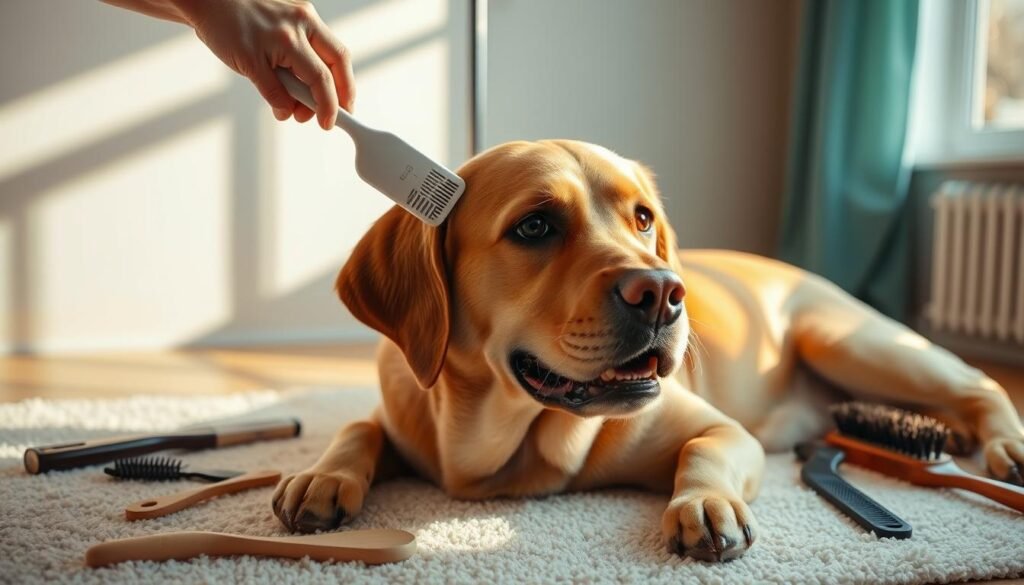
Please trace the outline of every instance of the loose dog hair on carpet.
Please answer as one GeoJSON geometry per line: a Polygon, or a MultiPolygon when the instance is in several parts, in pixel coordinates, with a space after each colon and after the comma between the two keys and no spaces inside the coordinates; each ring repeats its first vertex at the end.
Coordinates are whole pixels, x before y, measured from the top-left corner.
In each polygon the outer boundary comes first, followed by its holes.
{"type": "Polygon", "coordinates": [[[852,467],[842,470],[851,482],[914,525],[911,540],[879,540],[862,530],[799,482],[799,466],[790,455],[770,455],[761,493],[752,505],[763,530],[757,546],[737,561],[711,565],[667,553],[658,528],[666,496],[630,490],[607,490],[534,499],[501,499],[479,502],[454,501],[430,483],[410,479],[381,484],[370,493],[364,511],[346,530],[376,527],[402,528],[418,534],[419,552],[407,562],[374,567],[250,557],[200,558],[187,562],[131,562],[100,569],[87,569],[82,562],[87,547],[105,540],[177,530],[208,530],[260,535],[287,534],[271,510],[269,487],[222,497],[163,518],[133,522],[124,520],[125,504],[185,488],[185,483],[118,482],[102,474],[101,466],[30,476],[21,467],[24,447],[129,432],[152,432],[213,419],[294,415],[304,422],[302,438],[179,455],[193,466],[245,470],[276,468],[286,473],[297,471],[320,454],[341,424],[367,416],[378,401],[377,390],[320,390],[191,397],[140,396],[126,399],[54,401],[33,399],[0,407],[0,583],[150,583],[167,582],[324,583],[629,582],[698,583],[717,582],[924,583],[1024,576],[1024,519],[1020,514],[968,493],[921,488],[852,467]]]}

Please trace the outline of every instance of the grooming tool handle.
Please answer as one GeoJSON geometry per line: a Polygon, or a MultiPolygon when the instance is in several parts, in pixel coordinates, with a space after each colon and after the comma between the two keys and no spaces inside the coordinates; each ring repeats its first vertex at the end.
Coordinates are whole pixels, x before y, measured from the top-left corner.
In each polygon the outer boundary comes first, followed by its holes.
{"type": "Polygon", "coordinates": [[[24,465],[27,473],[36,474],[52,470],[61,470],[108,462],[116,458],[136,456],[170,448],[193,449],[214,448],[217,444],[217,438],[212,429],[203,429],[185,434],[175,433],[153,436],[135,436],[73,442],[26,449],[24,456],[24,465]]]}
{"type": "Polygon", "coordinates": [[[370,564],[377,564],[403,561],[416,552],[415,536],[407,531],[387,529],[345,531],[298,537],[259,537],[209,532],[173,532],[104,542],[88,549],[85,556],[86,566],[96,567],[134,560],[164,561],[169,560],[186,560],[199,556],[256,555],[299,559],[306,556],[315,561],[360,561],[370,564]]]}
{"type": "Polygon", "coordinates": [[[183,491],[136,502],[127,506],[125,510],[126,519],[131,520],[148,519],[168,515],[202,501],[225,494],[233,493],[257,487],[275,485],[280,481],[281,472],[272,470],[264,470],[250,473],[195,489],[183,491]]]}
{"type": "Polygon", "coordinates": [[[916,477],[917,483],[926,483],[930,485],[951,487],[963,489],[977,493],[1018,511],[1024,513],[1024,488],[968,473],[956,465],[955,461],[949,461],[941,464],[929,466],[925,475],[932,477],[916,477]]]}
{"type": "Polygon", "coordinates": [[[801,479],[817,493],[837,507],[866,530],[874,532],[878,537],[890,537],[900,539],[911,538],[913,528],[906,522],[851,485],[838,474],[838,467],[845,455],[841,450],[826,446],[820,446],[811,452],[801,471],[801,479]]]}
{"type": "Polygon", "coordinates": [[[298,419],[289,418],[278,420],[264,420],[215,426],[216,434],[216,447],[219,448],[268,440],[292,438],[301,435],[301,425],[298,419]]]}
{"type": "MultiPolygon", "coordinates": [[[[316,108],[316,103],[308,86],[294,75],[290,70],[278,67],[275,71],[278,78],[292,97],[315,112],[316,108]]],[[[335,125],[350,134],[357,133],[368,129],[344,109],[339,107],[335,125]]]]}
{"type": "Polygon", "coordinates": [[[222,447],[264,440],[296,437],[301,433],[301,424],[296,418],[277,419],[212,425],[153,436],[142,435],[73,442],[27,449],[24,454],[24,465],[27,472],[33,474],[54,470],[67,469],[108,462],[115,459],[143,455],[167,449],[182,449],[193,450],[222,447]]]}

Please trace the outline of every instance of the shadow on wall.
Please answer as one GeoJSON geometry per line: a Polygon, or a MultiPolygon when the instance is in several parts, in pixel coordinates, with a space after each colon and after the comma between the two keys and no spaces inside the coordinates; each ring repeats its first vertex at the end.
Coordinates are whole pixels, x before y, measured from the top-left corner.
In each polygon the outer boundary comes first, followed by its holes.
{"type": "MultiPolygon", "coordinates": [[[[333,297],[333,276],[365,228],[389,206],[388,201],[358,180],[350,164],[353,150],[346,136],[292,123],[277,125],[250,82],[229,71],[185,28],[98,4],[66,0],[56,3],[21,3],[5,8],[0,31],[0,63],[6,79],[0,91],[0,141],[6,154],[0,162],[0,347],[22,352],[126,347],[324,340],[368,336],[333,297]],[[31,64],[23,61],[28,46],[34,53],[44,32],[50,39],[31,64]]],[[[466,123],[467,3],[463,0],[346,0],[318,5],[322,16],[353,51],[359,84],[358,113],[368,124],[391,128],[436,158],[456,165],[467,157],[466,123]]]]}

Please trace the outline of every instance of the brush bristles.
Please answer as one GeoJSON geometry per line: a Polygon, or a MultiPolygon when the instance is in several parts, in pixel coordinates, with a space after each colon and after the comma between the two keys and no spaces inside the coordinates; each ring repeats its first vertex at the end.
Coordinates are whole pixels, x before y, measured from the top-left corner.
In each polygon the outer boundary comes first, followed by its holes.
{"type": "Polygon", "coordinates": [[[937,459],[942,455],[944,446],[949,434],[948,428],[942,423],[930,417],[900,409],[881,405],[858,402],[848,402],[833,406],[830,410],[837,427],[842,434],[876,444],[900,453],[923,460],[937,459]]]}
{"type": "Polygon", "coordinates": [[[141,457],[143,458],[120,459],[115,461],[112,475],[125,479],[168,480],[177,479],[181,476],[182,460],[167,457],[141,457]]]}

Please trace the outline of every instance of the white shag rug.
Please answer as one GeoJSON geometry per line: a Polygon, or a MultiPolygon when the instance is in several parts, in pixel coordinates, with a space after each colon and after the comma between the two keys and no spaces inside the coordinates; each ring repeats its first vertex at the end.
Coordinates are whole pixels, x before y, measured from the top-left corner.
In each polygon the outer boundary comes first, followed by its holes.
{"type": "Polygon", "coordinates": [[[744,558],[725,564],[708,564],[676,558],[665,551],[658,526],[667,497],[623,489],[534,499],[460,503],[427,483],[406,479],[373,487],[364,510],[350,528],[393,527],[416,533],[420,551],[407,562],[378,566],[246,557],[194,559],[188,562],[131,562],[96,570],[82,565],[86,548],[103,540],[175,530],[209,530],[261,535],[286,534],[270,510],[270,487],[223,497],[160,519],[126,522],[122,511],[126,503],[185,488],[184,483],[115,482],[96,467],[32,476],[25,473],[20,462],[26,446],[126,432],[165,430],[210,419],[295,415],[304,422],[302,438],[180,455],[193,467],[239,469],[278,468],[287,473],[302,469],[318,457],[339,425],[368,414],[378,399],[376,390],[316,390],[183,398],[146,396],[106,401],[28,401],[0,406],[0,582],[5,583],[418,583],[569,583],[638,582],[691,583],[914,583],[1024,576],[1024,516],[972,495],[948,490],[927,490],[853,468],[844,471],[850,480],[912,524],[915,533],[910,540],[879,540],[867,534],[800,483],[798,466],[788,454],[771,456],[760,496],[752,507],[761,527],[760,539],[744,558]]]}

